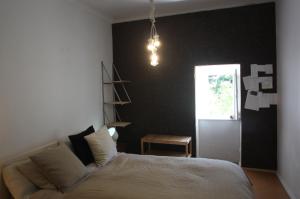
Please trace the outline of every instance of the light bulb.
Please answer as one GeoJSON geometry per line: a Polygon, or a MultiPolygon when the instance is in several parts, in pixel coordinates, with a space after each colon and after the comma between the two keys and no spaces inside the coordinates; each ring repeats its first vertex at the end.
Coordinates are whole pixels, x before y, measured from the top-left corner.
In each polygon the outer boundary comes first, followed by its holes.
{"type": "Polygon", "coordinates": [[[155,47],[154,46],[152,43],[150,44],[148,44],[147,48],[149,51],[153,51],[155,47]]]}
{"type": "Polygon", "coordinates": [[[160,45],[159,35],[154,35],[153,40],[154,40],[153,43],[154,41],[154,46],[157,47],[161,46],[160,45]]]}
{"type": "Polygon", "coordinates": [[[151,51],[155,48],[154,41],[155,43],[154,39],[150,38],[149,40],[148,38],[148,46],[147,47],[149,51],[151,51]]]}
{"type": "Polygon", "coordinates": [[[149,63],[153,66],[157,66],[158,64],[159,57],[158,56],[156,53],[152,53],[152,55],[150,57],[151,63],[149,63]]]}
{"type": "Polygon", "coordinates": [[[156,61],[157,62],[159,58],[157,54],[153,53],[150,58],[152,62],[153,61],[156,61]]]}
{"type": "Polygon", "coordinates": [[[150,64],[153,66],[157,66],[158,65],[158,61],[154,61],[152,60],[150,64]]]}
{"type": "Polygon", "coordinates": [[[161,43],[159,42],[161,41],[157,40],[154,42],[154,46],[157,47],[159,47],[161,43]]]}

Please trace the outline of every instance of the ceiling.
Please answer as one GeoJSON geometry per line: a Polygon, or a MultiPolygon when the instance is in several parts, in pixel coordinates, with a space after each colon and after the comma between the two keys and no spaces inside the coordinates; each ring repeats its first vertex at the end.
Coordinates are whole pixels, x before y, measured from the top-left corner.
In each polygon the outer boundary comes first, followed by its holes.
{"type": "MultiPolygon", "coordinates": [[[[112,19],[114,23],[148,18],[150,7],[149,0],[79,0],[95,10],[105,16],[112,19]]],[[[178,14],[198,11],[232,7],[255,4],[275,1],[273,0],[155,0],[156,8],[157,8],[156,13],[157,16],[162,16],[178,14]]]]}

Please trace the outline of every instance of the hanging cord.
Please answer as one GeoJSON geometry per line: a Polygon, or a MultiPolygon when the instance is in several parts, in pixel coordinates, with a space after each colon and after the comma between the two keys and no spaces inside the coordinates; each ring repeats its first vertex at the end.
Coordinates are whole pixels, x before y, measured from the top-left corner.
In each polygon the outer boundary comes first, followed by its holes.
{"type": "Polygon", "coordinates": [[[154,0],[150,0],[151,8],[150,14],[150,18],[151,22],[155,23],[155,12],[156,10],[154,0]]]}
{"type": "Polygon", "coordinates": [[[155,19],[155,12],[156,10],[154,0],[150,0],[151,8],[150,15],[151,27],[150,38],[154,38],[152,37],[157,34],[156,28],[155,25],[156,20],[155,19]]]}

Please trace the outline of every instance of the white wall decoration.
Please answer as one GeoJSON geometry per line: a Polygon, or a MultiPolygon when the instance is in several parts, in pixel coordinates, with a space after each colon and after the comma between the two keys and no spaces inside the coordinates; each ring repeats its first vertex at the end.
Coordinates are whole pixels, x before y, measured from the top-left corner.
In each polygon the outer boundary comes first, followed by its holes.
{"type": "Polygon", "coordinates": [[[246,100],[245,105],[245,109],[259,111],[260,108],[270,108],[270,105],[276,105],[277,103],[277,93],[265,93],[259,90],[260,84],[262,89],[263,90],[268,89],[272,89],[273,87],[273,78],[274,77],[270,76],[259,77],[259,72],[264,72],[264,73],[269,75],[273,74],[273,65],[270,64],[264,65],[251,64],[251,75],[249,76],[243,77],[243,80],[245,88],[248,91],[246,100]]]}

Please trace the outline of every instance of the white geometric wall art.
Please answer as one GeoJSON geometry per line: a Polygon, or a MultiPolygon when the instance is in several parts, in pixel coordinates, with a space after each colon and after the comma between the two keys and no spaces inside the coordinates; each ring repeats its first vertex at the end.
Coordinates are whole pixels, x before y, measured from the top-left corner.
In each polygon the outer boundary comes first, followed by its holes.
{"type": "Polygon", "coordinates": [[[273,74],[273,66],[272,64],[262,65],[255,64],[251,64],[251,75],[249,76],[243,77],[243,80],[245,88],[248,91],[244,108],[246,109],[258,111],[262,108],[270,108],[270,105],[275,105],[278,103],[277,100],[277,93],[265,93],[261,91],[259,91],[260,85],[263,90],[268,89],[272,89],[273,87],[273,77],[271,76],[258,77],[260,71],[270,75],[273,74]]]}

